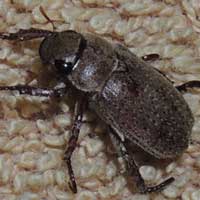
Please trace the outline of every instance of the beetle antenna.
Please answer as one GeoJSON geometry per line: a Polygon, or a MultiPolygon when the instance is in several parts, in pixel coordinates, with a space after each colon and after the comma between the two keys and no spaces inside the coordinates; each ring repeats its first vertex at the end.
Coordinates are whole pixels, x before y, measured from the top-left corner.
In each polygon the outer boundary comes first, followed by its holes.
{"type": "Polygon", "coordinates": [[[51,23],[53,28],[53,32],[54,32],[56,28],[54,24],[53,19],[52,21],[46,13],[42,6],[39,7],[41,13],[49,23],[51,23]]]}

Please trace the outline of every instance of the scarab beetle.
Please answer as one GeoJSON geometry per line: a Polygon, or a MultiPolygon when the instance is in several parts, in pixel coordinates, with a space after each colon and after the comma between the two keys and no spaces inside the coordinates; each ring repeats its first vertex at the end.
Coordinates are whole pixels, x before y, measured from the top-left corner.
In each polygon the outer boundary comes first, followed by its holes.
{"type": "Polygon", "coordinates": [[[94,111],[109,127],[111,136],[118,142],[121,153],[125,161],[128,173],[132,176],[140,192],[145,193],[157,191],[161,190],[173,181],[173,177],[169,178],[163,182],[155,186],[146,186],[137,166],[134,157],[129,155],[132,149],[127,148],[127,143],[136,144],[150,154],[159,159],[173,158],[182,154],[188,146],[190,135],[194,120],[191,112],[187,104],[181,94],[178,90],[183,91],[190,87],[199,87],[199,81],[192,81],[176,87],[161,73],[142,60],[132,53],[125,47],[118,44],[112,44],[101,38],[95,35],[89,34],[81,34],[71,30],[60,32],[53,32],[45,30],[34,29],[20,30],[16,33],[7,34],[1,33],[0,38],[7,40],[18,40],[23,41],[41,37],[45,37],[39,46],[39,54],[43,64],[51,66],[62,79],[66,87],[49,89],[45,88],[40,88],[22,85],[12,86],[1,86],[0,90],[16,90],[23,94],[38,96],[61,96],[71,89],[76,91],[78,98],[75,107],[74,120],[68,145],[64,155],[64,159],[67,165],[70,178],[70,186],[73,192],[77,193],[77,187],[71,163],[71,157],[76,145],[82,120],[84,110],[88,107],[94,111]]]}

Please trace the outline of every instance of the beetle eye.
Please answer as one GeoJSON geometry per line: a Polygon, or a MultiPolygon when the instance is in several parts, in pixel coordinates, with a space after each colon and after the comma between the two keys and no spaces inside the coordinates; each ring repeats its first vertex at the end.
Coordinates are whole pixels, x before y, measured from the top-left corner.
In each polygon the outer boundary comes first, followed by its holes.
{"type": "Polygon", "coordinates": [[[59,73],[67,75],[70,74],[73,68],[73,64],[71,62],[67,62],[62,60],[55,60],[55,64],[54,62],[56,69],[57,69],[59,73]]]}

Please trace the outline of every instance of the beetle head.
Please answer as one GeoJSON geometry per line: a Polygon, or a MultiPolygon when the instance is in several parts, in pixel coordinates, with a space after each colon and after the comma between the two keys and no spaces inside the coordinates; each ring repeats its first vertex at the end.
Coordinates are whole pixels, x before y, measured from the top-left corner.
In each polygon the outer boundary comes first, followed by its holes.
{"type": "Polygon", "coordinates": [[[57,32],[56,32],[49,36],[44,39],[41,44],[39,49],[39,53],[42,61],[45,64],[49,64],[53,66],[55,66],[56,71],[62,76],[66,76],[70,74],[80,57],[86,45],[86,41],[81,34],[78,33],[74,31],[68,30],[69,31],[57,32]]]}

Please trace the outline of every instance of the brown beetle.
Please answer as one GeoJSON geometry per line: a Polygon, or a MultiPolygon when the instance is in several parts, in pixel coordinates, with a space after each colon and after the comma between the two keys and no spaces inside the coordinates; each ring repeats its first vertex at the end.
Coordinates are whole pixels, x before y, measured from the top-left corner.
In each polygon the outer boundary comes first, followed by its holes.
{"type": "Polygon", "coordinates": [[[11,40],[18,40],[23,41],[35,38],[44,37],[39,49],[41,60],[45,65],[50,65],[55,72],[65,82],[65,87],[56,89],[38,88],[24,85],[10,86],[1,86],[0,90],[17,90],[22,94],[26,94],[36,96],[62,96],[71,89],[77,93],[78,98],[75,107],[74,121],[70,136],[69,143],[65,152],[64,159],[66,161],[70,178],[70,186],[73,192],[77,193],[77,188],[74,175],[71,164],[71,157],[76,145],[83,116],[83,112],[87,106],[91,109],[108,125],[113,139],[118,142],[121,153],[126,163],[127,171],[133,178],[140,192],[145,193],[159,191],[174,180],[172,177],[161,183],[155,186],[146,186],[139,172],[139,168],[130,153],[133,149],[127,148],[127,143],[136,144],[150,154],[159,159],[173,158],[182,154],[188,146],[190,135],[194,120],[191,112],[187,104],[178,89],[184,91],[188,87],[200,86],[199,81],[192,81],[175,88],[171,82],[158,71],[132,53],[126,48],[120,45],[112,44],[101,38],[91,34],[81,34],[71,30],[60,32],[53,32],[44,30],[32,29],[27,30],[21,30],[16,33],[6,34],[4,33],[0,34],[0,39],[11,40]]]}

